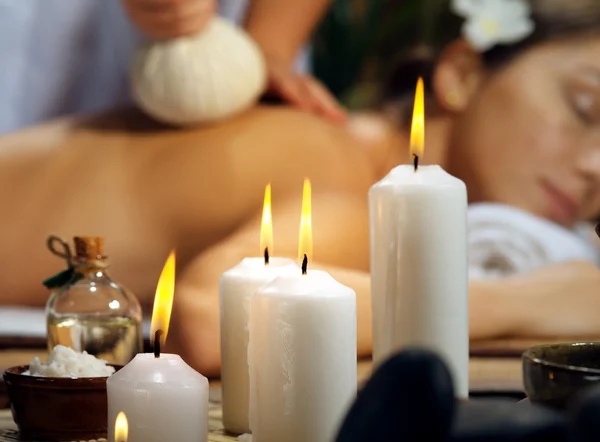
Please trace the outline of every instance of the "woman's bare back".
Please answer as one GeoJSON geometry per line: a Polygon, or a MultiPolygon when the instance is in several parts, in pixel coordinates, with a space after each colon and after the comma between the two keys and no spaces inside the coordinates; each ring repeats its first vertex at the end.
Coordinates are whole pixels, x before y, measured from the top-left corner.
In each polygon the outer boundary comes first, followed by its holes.
{"type": "Polygon", "coordinates": [[[228,236],[260,211],[265,184],[272,183],[274,204],[299,197],[304,177],[310,177],[317,196],[320,192],[366,196],[369,186],[378,178],[377,157],[341,127],[326,122],[312,115],[284,108],[265,107],[256,109],[221,124],[186,130],[176,130],[155,124],[135,111],[121,111],[89,118],[62,120],[8,136],[0,140],[0,203],[4,209],[0,221],[0,259],[4,274],[0,284],[0,303],[41,305],[47,295],[40,282],[63,265],[46,251],[44,246],[46,235],[53,233],[67,237],[84,234],[105,236],[113,268],[111,273],[145,299],[150,299],[161,267],[170,249],[177,248],[180,266],[184,266],[204,249],[228,236]]]}

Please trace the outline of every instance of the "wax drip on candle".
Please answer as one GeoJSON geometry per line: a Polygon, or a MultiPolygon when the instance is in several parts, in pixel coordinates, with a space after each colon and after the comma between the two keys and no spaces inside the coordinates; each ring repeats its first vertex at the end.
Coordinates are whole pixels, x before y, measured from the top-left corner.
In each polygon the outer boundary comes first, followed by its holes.
{"type": "Polygon", "coordinates": [[[418,168],[419,162],[419,157],[418,155],[413,153],[413,159],[414,171],[416,172],[418,168]]]}
{"type": "Polygon", "coordinates": [[[160,339],[163,334],[163,331],[159,329],[160,330],[156,330],[155,334],[154,343],[154,354],[155,358],[159,358],[160,356],[161,350],[160,343],[160,339]]]}
{"type": "Polygon", "coordinates": [[[306,254],[304,254],[304,255],[301,268],[303,276],[304,275],[308,274],[307,273],[308,258],[306,254]]]}
{"type": "Polygon", "coordinates": [[[265,265],[268,265],[269,263],[269,252],[268,247],[265,247],[264,252],[264,259],[265,265]]]}

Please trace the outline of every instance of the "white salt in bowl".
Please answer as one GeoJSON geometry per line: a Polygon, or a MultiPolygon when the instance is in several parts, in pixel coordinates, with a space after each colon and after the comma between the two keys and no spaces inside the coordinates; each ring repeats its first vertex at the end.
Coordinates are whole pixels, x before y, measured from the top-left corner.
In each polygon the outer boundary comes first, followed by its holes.
{"type": "MultiPolygon", "coordinates": [[[[107,437],[107,408],[106,377],[73,378],[61,377],[40,377],[22,374],[29,370],[29,365],[11,367],[3,372],[3,376],[7,391],[13,416],[22,438],[30,440],[62,441],[69,440],[90,440],[107,437]]],[[[117,370],[122,366],[112,366],[117,370]]]]}

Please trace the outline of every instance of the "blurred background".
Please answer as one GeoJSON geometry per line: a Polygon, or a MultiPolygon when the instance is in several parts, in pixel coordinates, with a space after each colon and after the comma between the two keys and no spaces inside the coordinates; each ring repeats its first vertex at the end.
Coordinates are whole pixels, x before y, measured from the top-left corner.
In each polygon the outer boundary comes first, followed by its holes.
{"type": "Polygon", "coordinates": [[[323,81],[343,104],[353,110],[361,110],[375,106],[380,101],[385,82],[389,81],[398,60],[421,47],[435,47],[441,33],[445,33],[443,29],[435,29],[435,24],[445,2],[441,0],[416,1],[412,0],[335,0],[316,33],[313,42],[312,55],[313,71],[316,76],[323,81]]]}

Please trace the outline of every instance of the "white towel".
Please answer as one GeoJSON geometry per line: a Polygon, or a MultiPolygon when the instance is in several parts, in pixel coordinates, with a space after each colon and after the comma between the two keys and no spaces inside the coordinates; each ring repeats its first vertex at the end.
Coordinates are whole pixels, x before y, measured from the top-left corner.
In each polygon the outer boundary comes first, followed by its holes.
{"type": "MultiPolygon", "coordinates": [[[[42,308],[33,308],[14,306],[0,306],[0,337],[16,337],[39,338],[45,338],[46,334],[46,321],[45,310],[42,308]]],[[[143,322],[143,331],[144,337],[149,338],[150,334],[150,319],[146,318],[143,322]]]]}
{"type": "Polygon", "coordinates": [[[46,321],[44,309],[20,307],[0,307],[0,337],[25,337],[29,338],[42,337],[46,336],[46,321]]]}
{"type": "Polygon", "coordinates": [[[593,233],[591,224],[583,223],[570,230],[547,220],[539,218],[528,213],[510,206],[495,204],[472,204],[468,210],[468,233],[469,277],[473,279],[489,279],[529,272],[546,265],[575,260],[587,260],[599,264],[600,260],[599,240],[593,233]]]}

